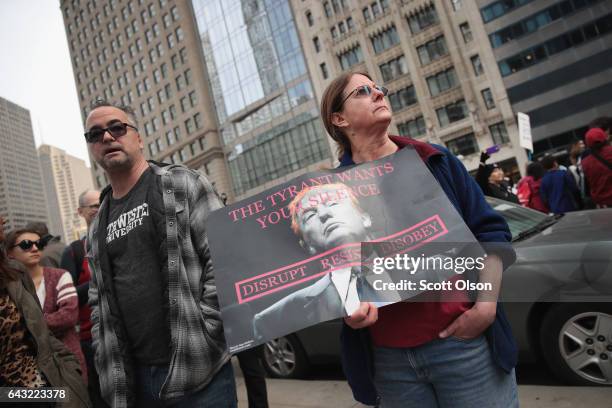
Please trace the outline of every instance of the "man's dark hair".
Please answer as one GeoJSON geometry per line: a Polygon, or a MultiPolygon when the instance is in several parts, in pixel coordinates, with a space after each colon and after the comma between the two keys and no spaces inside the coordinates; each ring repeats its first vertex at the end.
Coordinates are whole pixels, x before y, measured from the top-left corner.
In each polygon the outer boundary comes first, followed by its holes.
{"type": "Polygon", "coordinates": [[[589,129],[596,128],[600,128],[604,130],[605,131],[612,132],[612,117],[607,117],[603,116],[605,117],[599,117],[591,121],[588,125],[589,129]]]}
{"type": "Polygon", "coordinates": [[[543,177],[545,170],[543,166],[540,162],[535,161],[528,164],[527,169],[527,175],[533,177],[536,181],[543,177]]]}
{"type": "Polygon", "coordinates": [[[113,107],[125,112],[129,119],[132,123],[130,124],[138,128],[138,121],[135,110],[130,106],[119,103],[108,101],[106,99],[99,97],[91,103],[90,108],[88,115],[94,110],[101,107],[113,107]]]}
{"type": "Polygon", "coordinates": [[[541,163],[545,170],[549,170],[553,168],[556,162],[556,159],[551,155],[546,155],[541,159],[541,163]]]}

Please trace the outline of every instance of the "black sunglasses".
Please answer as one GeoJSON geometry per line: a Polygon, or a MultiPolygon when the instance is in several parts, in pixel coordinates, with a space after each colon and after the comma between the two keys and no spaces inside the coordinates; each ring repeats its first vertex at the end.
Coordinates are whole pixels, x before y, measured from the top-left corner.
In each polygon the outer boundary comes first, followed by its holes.
{"type": "Polygon", "coordinates": [[[374,85],[373,87],[369,85],[364,85],[355,89],[348,94],[342,101],[341,106],[353,95],[358,97],[362,97],[371,95],[374,91],[374,89],[380,91],[385,97],[388,93],[388,89],[386,87],[374,85]]]}
{"type": "Polygon", "coordinates": [[[117,122],[110,125],[106,128],[93,128],[84,134],[86,139],[87,143],[95,143],[101,141],[103,138],[105,133],[108,131],[112,137],[116,138],[126,135],[128,127],[138,130],[136,127],[126,123],[121,122],[117,122]]]}
{"type": "Polygon", "coordinates": [[[47,243],[45,239],[42,238],[36,241],[27,240],[27,239],[21,241],[12,247],[13,248],[19,246],[22,250],[27,251],[29,251],[35,245],[40,250],[41,250],[45,247],[47,243]]]}

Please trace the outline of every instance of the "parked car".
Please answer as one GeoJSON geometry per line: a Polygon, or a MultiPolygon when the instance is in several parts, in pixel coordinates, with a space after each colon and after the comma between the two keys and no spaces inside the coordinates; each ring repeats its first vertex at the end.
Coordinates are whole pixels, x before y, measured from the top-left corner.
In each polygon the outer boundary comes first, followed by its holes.
{"type": "MultiPolygon", "coordinates": [[[[548,215],[507,202],[487,197],[490,204],[506,218],[513,235],[513,246],[517,254],[517,262],[504,272],[502,298],[518,344],[521,362],[542,360],[559,379],[569,384],[612,385],[612,209],[573,212],[562,215],[548,215]]],[[[342,321],[336,320],[317,325],[267,343],[264,349],[264,365],[271,376],[283,378],[299,378],[307,373],[311,365],[339,360],[339,333],[342,321]]]]}

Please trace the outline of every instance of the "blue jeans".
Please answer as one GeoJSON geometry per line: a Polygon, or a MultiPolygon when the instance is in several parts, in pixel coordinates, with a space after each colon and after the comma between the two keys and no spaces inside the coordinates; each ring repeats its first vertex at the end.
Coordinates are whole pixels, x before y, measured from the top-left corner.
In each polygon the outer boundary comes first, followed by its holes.
{"type": "Polygon", "coordinates": [[[159,397],[161,388],[168,374],[168,367],[162,366],[136,366],[136,389],[137,407],[160,407],[183,407],[187,408],[204,407],[237,408],[237,403],[236,388],[233,369],[230,361],[220,369],[211,381],[206,387],[199,391],[181,398],[163,401],[159,397]]]}
{"type": "Polygon", "coordinates": [[[482,335],[474,339],[465,340],[454,337],[438,339],[414,348],[390,348],[374,347],[375,385],[381,399],[381,408],[408,408],[412,407],[425,408],[445,407],[460,408],[468,408],[494,407],[505,408],[518,407],[518,397],[514,371],[507,373],[497,366],[492,359],[486,338],[482,335]]]}

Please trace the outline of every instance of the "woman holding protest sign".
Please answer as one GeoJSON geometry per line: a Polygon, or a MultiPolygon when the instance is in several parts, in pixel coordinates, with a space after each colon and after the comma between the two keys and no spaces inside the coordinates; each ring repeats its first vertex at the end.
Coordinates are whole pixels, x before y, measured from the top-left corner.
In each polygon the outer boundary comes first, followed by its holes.
{"type": "Polygon", "coordinates": [[[480,273],[479,281],[492,283],[496,290],[494,299],[480,297],[472,303],[466,295],[462,301],[442,302],[401,302],[379,309],[371,303],[363,302],[358,310],[346,318],[341,337],[344,368],[355,398],[362,403],[372,405],[380,403],[382,407],[417,407],[518,406],[514,369],[517,357],[516,345],[501,307],[494,301],[499,290],[502,270],[513,262],[515,255],[509,243],[510,233],[506,222],[486,202],[480,189],[459,160],[443,147],[408,138],[389,135],[388,129],[393,115],[385,97],[388,89],[376,85],[367,73],[344,73],[330,83],[323,95],[321,106],[322,119],[328,132],[338,145],[341,167],[380,159],[404,148],[414,149],[476,238],[488,252],[485,267],[480,273]]]}

